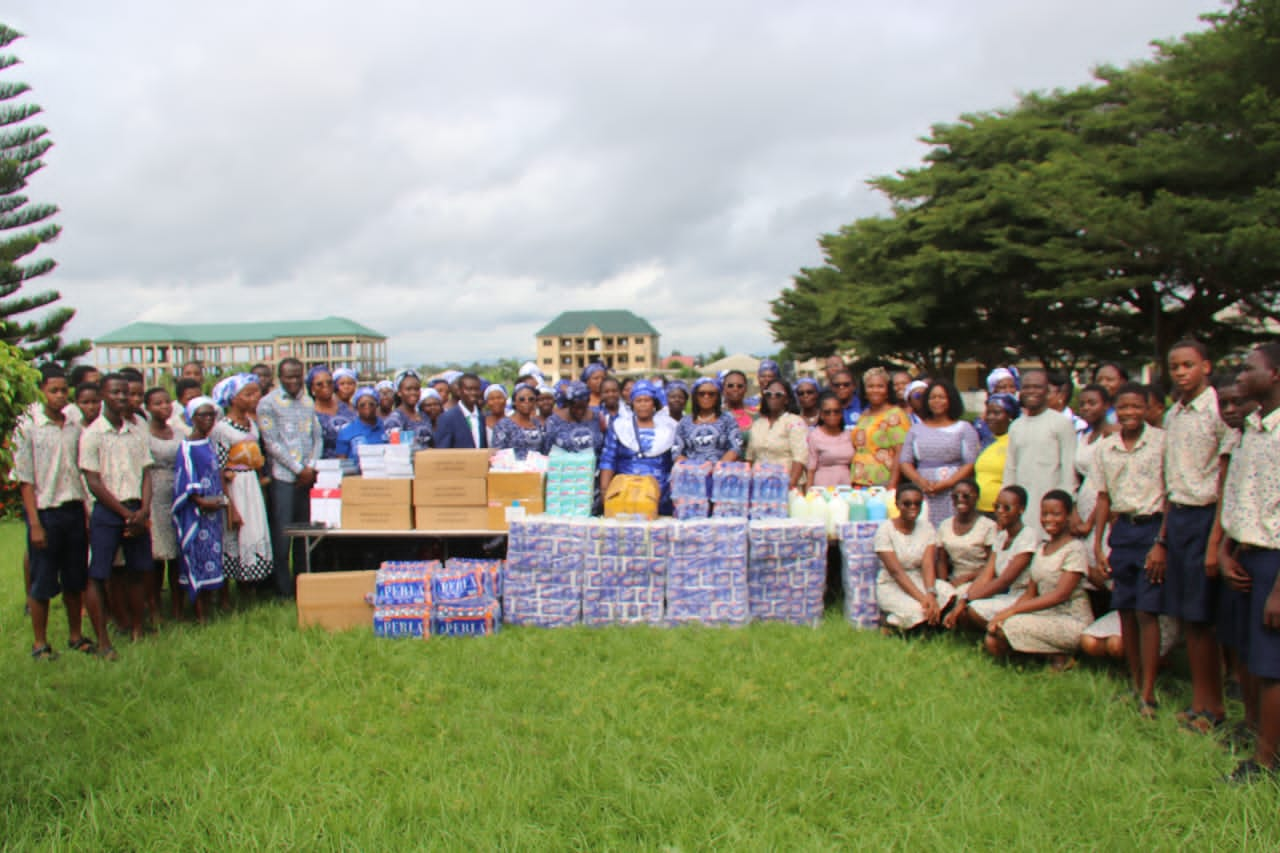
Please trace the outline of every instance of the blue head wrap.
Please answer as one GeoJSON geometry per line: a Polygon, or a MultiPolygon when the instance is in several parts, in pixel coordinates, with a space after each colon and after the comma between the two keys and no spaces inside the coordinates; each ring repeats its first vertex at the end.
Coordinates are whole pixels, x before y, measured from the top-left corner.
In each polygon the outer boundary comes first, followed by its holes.
{"type": "Polygon", "coordinates": [[[501,393],[504,399],[509,398],[509,395],[505,388],[502,384],[494,383],[487,386],[484,390],[483,399],[487,401],[492,392],[496,391],[501,393]]]}
{"type": "Polygon", "coordinates": [[[1013,379],[1016,389],[1020,391],[1020,377],[1019,373],[1015,367],[1010,366],[1008,367],[999,367],[991,371],[988,375],[986,380],[987,388],[989,393],[995,393],[995,387],[1002,379],[1013,379]]]}
{"type": "Polygon", "coordinates": [[[241,373],[226,378],[217,383],[212,391],[212,398],[225,411],[239,392],[249,385],[258,383],[258,377],[251,373],[241,373]]]}
{"type": "Polygon", "coordinates": [[[451,385],[459,379],[463,375],[463,371],[453,370],[446,370],[441,376],[445,381],[451,385]]]}
{"type": "Polygon", "coordinates": [[[396,389],[396,385],[392,382],[388,380],[381,380],[374,385],[375,390],[380,393],[384,391],[389,391],[394,393],[396,389]]]}
{"type": "Polygon", "coordinates": [[[349,368],[343,367],[332,371],[335,383],[342,378],[349,378],[358,383],[358,377],[355,371],[349,368]]]}
{"type": "Polygon", "coordinates": [[[793,394],[798,393],[799,388],[803,385],[811,385],[816,390],[820,392],[821,388],[818,382],[813,377],[801,377],[795,382],[792,390],[793,394]]]}
{"type": "Polygon", "coordinates": [[[442,395],[433,388],[428,387],[422,391],[422,395],[420,400],[420,404],[428,399],[442,400],[442,395]]]}
{"type": "Polygon", "coordinates": [[[684,392],[686,397],[690,396],[690,390],[687,384],[681,380],[677,379],[674,379],[667,382],[665,386],[665,393],[669,396],[671,392],[679,390],[684,392]]]}
{"type": "Polygon", "coordinates": [[[643,396],[647,396],[653,399],[656,405],[661,406],[666,404],[665,396],[660,388],[656,386],[650,381],[641,379],[632,386],[629,401],[633,403],[637,397],[643,396]]]}
{"type": "Polygon", "coordinates": [[[760,363],[757,369],[757,377],[761,373],[767,370],[772,370],[776,375],[780,375],[780,369],[778,364],[776,361],[769,359],[763,359],[760,363]]]}
{"type": "Polygon", "coordinates": [[[1021,407],[1018,400],[1014,395],[1006,393],[1000,393],[996,394],[991,394],[988,398],[987,403],[996,403],[1006,410],[1011,420],[1019,417],[1021,413],[1021,407]]]}
{"type": "Polygon", "coordinates": [[[380,402],[377,392],[372,388],[368,386],[364,386],[357,389],[352,398],[351,405],[353,408],[357,407],[361,400],[366,397],[372,399],[376,403],[380,402]]]}
{"type": "Polygon", "coordinates": [[[411,377],[417,379],[421,382],[421,377],[417,372],[411,368],[407,368],[396,373],[392,381],[394,389],[398,391],[404,380],[411,377]]]}
{"type": "Polygon", "coordinates": [[[328,367],[324,365],[317,365],[308,370],[306,377],[306,386],[309,392],[315,378],[322,373],[328,373],[330,372],[328,367]]]}
{"type": "Polygon", "coordinates": [[[694,386],[691,390],[691,393],[698,393],[698,389],[704,386],[709,386],[716,389],[716,393],[721,392],[721,382],[715,377],[701,377],[694,380],[694,386]]]}
{"type": "Polygon", "coordinates": [[[580,377],[581,382],[586,383],[591,377],[597,373],[607,373],[607,368],[602,364],[597,361],[586,366],[583,370],[580,377]]]}
{"type": "Polygon", "coordinates": [[[575,402],[585,402],[590,400],[590,391],[584,382],[575,380],[567,380],[562,383],[556,395],[557,406],[563,408],[575,402]]]}

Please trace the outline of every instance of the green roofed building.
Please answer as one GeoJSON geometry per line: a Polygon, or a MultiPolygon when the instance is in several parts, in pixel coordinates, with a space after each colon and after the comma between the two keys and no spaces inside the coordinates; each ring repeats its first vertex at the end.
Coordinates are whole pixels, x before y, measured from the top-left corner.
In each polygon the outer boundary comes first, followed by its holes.
{"type": "Polygon", "coordinates": [[[587,364],[599,361],[618,374],[646,374],[659,370],[659,332],[646,320],[627,310],[604,310],[600,311],[568,311],[561,314],[536,333],[535,350],[538,365],[546,376],[576,377],[587,364]]]}
{"type": "Polygon", "coordinates": [[[109,370],[131,367],[142,371],[148,383],[157,383],[163,376],[177,377],[184,362],[199,361],[212,375],[221,375],[261,362],[274,367],[281,359],[291,356],[300,359],[308,369],[316,365],[354,368],[362,378],[384,375],[387,369],[386,336],[347,318],[331,317],[317,320],[268,322],[190,324],[135,322],[101,336],[94,341],[95,362],[100,369],[109,370]]]}

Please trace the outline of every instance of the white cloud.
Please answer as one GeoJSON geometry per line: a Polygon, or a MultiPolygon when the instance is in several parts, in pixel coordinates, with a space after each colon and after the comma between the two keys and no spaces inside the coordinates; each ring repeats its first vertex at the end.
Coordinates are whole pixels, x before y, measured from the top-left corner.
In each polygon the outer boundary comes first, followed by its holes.
{"type": "Polygon", "coordinates": [[[1210,0],[1044,0],[763,3],[437,3],[229,2],[203,7],[146,0],[122,4],[20,0],[7,21],[28,35],[13,48],[26,62],[6,77],[31,82],[57,145],[30,195],[60,204],[64,238],[51,249],[61,268],[46,280],[80,311],[71,332],[91,337],[136,319],[182,321],[350,316],[390,335],[391,359],[399,363],[529,355],[534,331],[562,309],[620,307],[635,310],[662,330],[664,349],[769,351],[768,303],[799,267],[818,262],[817,236],[883,206],[864,180],[917,162],[929,124],[1012,103],[1020,91],[1081,84],[1094,64],[1146,58],[1148,41],[1194,28],[1210,0]]]}

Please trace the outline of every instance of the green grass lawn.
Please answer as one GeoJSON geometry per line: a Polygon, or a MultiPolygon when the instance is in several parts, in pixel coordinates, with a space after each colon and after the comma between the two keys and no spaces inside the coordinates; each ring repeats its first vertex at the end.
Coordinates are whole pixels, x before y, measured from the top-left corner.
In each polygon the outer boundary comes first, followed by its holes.
{"type": "MultiPolygon", "coordinates": [[[[1145,724],[1128,704],[1113,700],[1123,685],[1107,670],[1086,665],[1064,674],[993,663],[972,643],[943,638],[909,642],[850,630],[833,611],[819,631],[767,624],[743,629],[510,630],[489,639],[378,641],[366,633],[298,632],[292,608],[264,605],[205,627],[179,626],[137,645],[122,643],[115,665],[67,652],[54,664],[34,664],[21,603],[21,526],[0,525],[0,559],[7,568],[0,595],[3,761],[0,841],[8,849],[134,849],[625,848],[694,850],[711,848],[1050,849],[1276,849],[1280,844],[1280,788],[1267,784],[1236,790],[1216,781],[1236,759],[1211,740],[1179,732],[1169,717],[1183,700],[1180,679],[1164,684],[1165,719],[1145,724]]],[[[49,636],[65,646],[65,619],[56,609],[49,636]]]]}

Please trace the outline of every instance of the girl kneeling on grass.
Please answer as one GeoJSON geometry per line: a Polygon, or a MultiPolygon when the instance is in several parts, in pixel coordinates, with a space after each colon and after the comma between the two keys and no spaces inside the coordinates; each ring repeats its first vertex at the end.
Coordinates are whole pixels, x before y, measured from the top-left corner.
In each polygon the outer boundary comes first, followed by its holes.
{"type": "Polygon", "coordinates": [[[1048,656],[1054,669],[1062,670],[1070,666],[1084,629],[1092,620],[1092,613],[1082,582],[1088,568],[1084,545],[1072,536],[1069,523],[1074,502],[1067,492],[1055,488],[1041,499],[1040,513],[1041,527],[1049,539],[1037,551],[1030,565],[1030,581],[1026,590],[1017,601],[997,614],[987,624],[986,649],[994,655],[1003,657],[1012,651],[1048,656]]]}
{"type": "Polygon", "coordinates": [[[888,626],[905,631],[915,628],[923,623],[938,626],[944,611],[954,598],[954,587],[936,576],[937,534],[930,524],[918,522],[924,499],[923,491],[913,483],[902,483],[896,491],[896,500],[899,516],[882,523],[874,538],[873,547],[882,564],[877,580],[877,599],[884,621],[888,626]]]}
{"type": "Polygon", "coordinates": [[[996,531],[992,548],[986,564],[972,583],[957,587],[958,603],[944,620],[944,627],[985,631],[989,620],[1021,599],[1029,582],[1028,566],[1039,545],[1039,535],[1036,529],[1024,524],[1022,519],[1027,499],[1026,490],[1016,485],[1003,488],[995,501],[996,531]]]}

